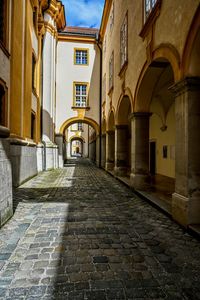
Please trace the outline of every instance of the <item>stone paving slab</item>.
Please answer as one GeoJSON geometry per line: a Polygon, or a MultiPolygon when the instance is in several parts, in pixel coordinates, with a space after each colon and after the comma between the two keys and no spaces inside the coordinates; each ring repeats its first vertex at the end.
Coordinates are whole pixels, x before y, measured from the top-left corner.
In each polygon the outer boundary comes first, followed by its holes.
{"type": "Polygon", "coordinates": [[[32,179],[14,191],[14,197],[16,209],[14,216],[0,231],[0,300],[41,299],[51,300],[72,299],[121,299],[192,299],[196,300],[200,299],[200,242],[191,236],[166,216],[138,197],[129,189],[105,172],[97,168],[86,160],[73,161],[63,169],[45,172],[32,179]]]}

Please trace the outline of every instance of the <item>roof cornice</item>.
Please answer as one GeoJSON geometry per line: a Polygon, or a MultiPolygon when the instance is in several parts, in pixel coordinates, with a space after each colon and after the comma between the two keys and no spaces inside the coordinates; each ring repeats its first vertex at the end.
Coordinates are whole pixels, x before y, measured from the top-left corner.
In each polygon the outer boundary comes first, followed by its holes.
{"type": "Polygon", "coordinates": [[[100,42],[102,42],[106,29],[106,27],[107,25],[110,12],[113,0],[105,0],[104,8],[102,17],[100,29],[99,34],[99,38],[100,42]]]}

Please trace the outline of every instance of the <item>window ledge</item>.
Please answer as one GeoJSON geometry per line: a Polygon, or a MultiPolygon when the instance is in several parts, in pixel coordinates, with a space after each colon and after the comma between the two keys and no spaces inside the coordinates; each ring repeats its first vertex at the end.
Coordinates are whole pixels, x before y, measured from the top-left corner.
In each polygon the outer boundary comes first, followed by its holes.
{"type": "Polygon", "coordinates": [[[149,31],[152,27],[152,26],[157,18],[160,14],[161,4],[162,0],[158,0],[154,7],[147,18],[146,19],[142,29],[140,33],[139,32],[139,36],[143,38],[144,39],[147,35],[149,31]]]}
{"type": "Polygon", "coordinates": [[[75,106],[70,107],[74,110],[78,110],[76,109],[80,110],[78,109],[90,110],[90,107],[88,106],[83,107],[75,106]]]}
{"type": "Polygon", "coordinates": [[[128,61],[125,61],[122,67],[121,68],[121,69],[118,75],[121,79],[122,78],[126,71],[128,66],[128,61]]]}
{"type": "Polygon", "coordinates": [[[0,48],[8,58],[10,58],[10,54],[7,49],[5,45],[0,41],[0,48]]]}

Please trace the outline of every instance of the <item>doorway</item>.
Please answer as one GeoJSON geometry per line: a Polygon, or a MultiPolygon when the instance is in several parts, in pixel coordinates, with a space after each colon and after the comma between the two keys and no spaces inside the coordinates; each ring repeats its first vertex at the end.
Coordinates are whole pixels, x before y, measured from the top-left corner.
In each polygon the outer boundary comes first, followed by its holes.
{"type": "Polygon", "coordinates": [[[154,141],[150,141],[150,173],[151,175],[155,175],[156,173],[156,142],[154,141]]]}

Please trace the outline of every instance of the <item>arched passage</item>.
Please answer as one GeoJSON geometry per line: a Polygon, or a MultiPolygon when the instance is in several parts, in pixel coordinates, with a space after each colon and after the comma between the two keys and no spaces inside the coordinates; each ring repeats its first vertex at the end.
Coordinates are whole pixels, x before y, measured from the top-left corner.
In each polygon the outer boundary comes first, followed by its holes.
{"type": "MultiPolygon", "coordinates": [[[[81,143],[79,149],[80,150],[81,148],[82,152],[82,156],[85,157],[89,157],[91,160],[96,161],[98,156],[96,152],[97,146],[96,148],[97,137],[99,134],[99,125],[93,120],[89,118],[83,117],[84,118],[76,117],[75,118],[71,118],[65,121],[60,128],[60,135],[64,137],[65,142],[63,154],[65,160],[66,159],[68,158],[73,154],[71,150],[73,141],[76,139],[76,141],[81,143]],[[81,141],[85,140],[85,143],[84,143],[77,139],[79,138],[83,140],[81,141]],[[73,138],[72,142],[71,143],[72,136],[73,138]]],[[[74,149],[76,148],[74,145],[74,149]]]]}
{"type": "Polygon", "coordinates": [[[102,124],[102,130],[101,145],[101,167],[104,168],[105,168],[106,158],[106,121],[104,117],[102,124]]]}
{"type": "Polygon", "coordinates": [[[106,170],[111,171],[114,169],[115,153],[115,122],[114,113],[112,109],[109,114],[108,121],[106,136],[106,170]]]}
{"type": "Polygon", "coordinates": [[[115,174],[118,176],[125,176],[130,175],[131,163],[131,103],[130,99],[127,95],[123,95],[120,99],[116,115],[115,137],[115,174]]]}
{"type": "Polygon", "coordinates": [[[71,157],[75,156],[76,157],[82,157],[84,154],[84,145],[85,141],[83,137],[74,136],[70,138],[70,153],[71,157]]]}
{"type": "Polygon", "coordinates": [[[149,188],[149,184],[153,184],[149,192],[156,192],[163,201],[165,205],[171,209],[171,196],[174,191],[175,167],[175,132],[176,128],[175,123],[175,98],[170,88],[174,83],[174,73],[171,63],[165,58],[156,58],[146,69],[139,84],[135,103],[135,111],[133,115],[133,129],[132,152],[133,153],[132,166],[131,182],[134,187],[140,189],[149,188]]]}

